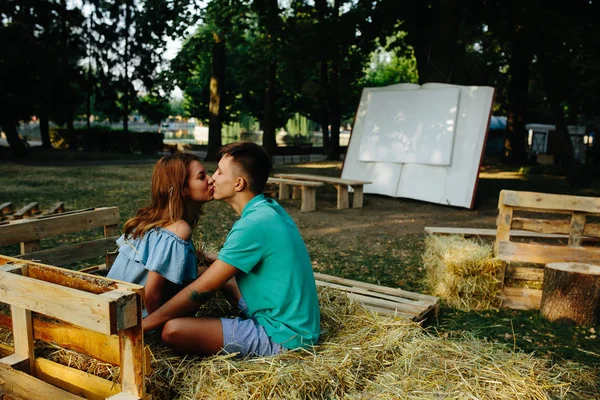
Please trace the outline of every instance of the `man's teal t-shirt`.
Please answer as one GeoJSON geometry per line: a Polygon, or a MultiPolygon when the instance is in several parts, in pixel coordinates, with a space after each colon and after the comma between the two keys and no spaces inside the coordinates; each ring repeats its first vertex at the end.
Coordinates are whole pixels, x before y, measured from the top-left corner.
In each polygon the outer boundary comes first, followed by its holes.
{"type": "Polygon", "coordinates": [[[248,306],[248,313],[264,328],[272,340],[289,349],[309,346],[317,343],[320,332],[320,313],[314,276],[310,259],[306,246],[295,223],[283,208],[274,199],[266,199],[262,194],[253,198],[244,208],[240,218],[233,226],[218,256],[220,260],[233,266],[241,271],[236,277],[239,288],[248,306]]]}

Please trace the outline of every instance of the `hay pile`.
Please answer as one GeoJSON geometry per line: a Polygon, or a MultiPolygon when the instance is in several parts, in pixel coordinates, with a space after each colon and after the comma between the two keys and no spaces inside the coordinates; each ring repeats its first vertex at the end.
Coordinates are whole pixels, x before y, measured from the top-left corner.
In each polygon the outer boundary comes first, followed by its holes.
{"type": "Polygon", "coordinates": [[[443,299],[453,307],[465,311],[494,309],[500,305],[499,295],[503,276],[504,263],[493,256],[492,246],[475,239],[467,239],[459,235],[428,235],[425,240],[425,249],[422,260],[427,272],[427,284],[433,294],[443,299]]]}
{"type": "Polygon", "coordinates": [[[466,337],[455,340],[429,334],[417,324],[402,318],[377,315],[333,289],[320,288],[319,294],[321,303],[323,339],[315,354],[308,352],[289,352],[278,356],[239,360],[230,355],[205,358],[176,356],[162,345],[151,342],[154,359],[152,363],[154,370],[148,386],[155,399],[334,399],[410,399],[455,398],[503,399],[597,398],[598,393],[591,395],[584,393],[580,388],[593,387],[597,378],[592,371],[578,365],[551,366],[549,361],[535,358],[531,355],[511,352],[504,346],[466,337]]]}
{"type": "MultiPolygon", "coordinates": [[[[176,355],[160,343],[156,336],[147,336],[147,342],[151,347],[153,372],[147,379],[147,388],[155,400],[180,399],[429,399],[435,398],[475,399],[595,399],[600,398],[600,389],[597,385],[598,377],[593,369],[574,363],[555,364],[528,354],[511,352],[507,347],[464,336],[454,339],[428,333],[417,324],[403,318],[377,315],[335,289],[319,288],[322,316],[322,341],[314,352],[289,352],[278,356],[239,360],[230,355],[205,358],[176,355]]],[[[118,382],[119,369],[91,360],[71,351],[46,345],[35,350],[37,354],[118,382]]],[[[222,299],[202,311],[206,314],[225,315],[231,311],[222,299]]]]}

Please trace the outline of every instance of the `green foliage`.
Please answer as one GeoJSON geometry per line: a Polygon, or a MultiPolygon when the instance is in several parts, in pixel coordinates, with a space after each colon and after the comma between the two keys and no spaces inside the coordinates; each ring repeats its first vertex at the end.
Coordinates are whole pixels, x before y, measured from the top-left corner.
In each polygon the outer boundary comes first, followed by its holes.
{"type": "Polygon", "coordinates": [[[401,31],[398,34],[387,39],[386,45],[377,48],[371,55],[371,59],[363,80],[363,84],[368,87],[378,87],[400,83],[418,83],[418,74],[416,62],[412,49],[403,42],[405,36],[401,31]]]}
{"type": "Polygon", "coordinates": [[[163,142],[164,136],[162,133],[150,132],[127,132],[102,128],[93,128],[89,130],[74,130],[70,131],[62,128],[52,128],[50,132],[50,136],[53,147],[63,150],[79,150],[87,152],[103,152],[138,153],[151,155],[156,154],[163,149],[163,142]]]}
{"type": "Polygon", "coordinates": [[[138,111],[150,122],[154,124],[159,124],[172,114],[171,104],[170,104],[168,99],[163,96],[151,94],[140,98],[138,105],[138,111]]]}

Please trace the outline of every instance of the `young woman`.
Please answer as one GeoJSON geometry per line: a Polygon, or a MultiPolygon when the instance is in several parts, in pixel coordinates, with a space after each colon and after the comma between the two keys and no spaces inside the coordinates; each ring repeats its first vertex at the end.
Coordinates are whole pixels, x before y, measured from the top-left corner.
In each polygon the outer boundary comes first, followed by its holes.
{"type": "Polygon", "coordinates": [[[213,181],[198,158],[194,154],[180,152],[161,158],[154,167],[152,179],[151,204],[139,210],[135,216],[127,221],[123,227],[123,235],[117,240],[119,254],[111,268],[108,277],[145,286],[145,316],[157,309],[179,291],[184,285],[197,278],[197,255],[191,238],[204,204],[213,199],[213,181]]]}

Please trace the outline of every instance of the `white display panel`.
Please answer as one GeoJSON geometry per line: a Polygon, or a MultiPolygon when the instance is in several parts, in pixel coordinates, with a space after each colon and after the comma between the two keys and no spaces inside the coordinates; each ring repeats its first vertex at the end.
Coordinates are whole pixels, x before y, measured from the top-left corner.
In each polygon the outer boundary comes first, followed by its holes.
{"type": "Polygon", "coordinates": [[[407,91],[402,90],[370,92],[368,95],[363,134],[360,144],[358,160],[362,161],[449,165],[451,161],[452,147],[460,92],[458,88],[445,88],[434,91],[429,90],[407,91]]]}
{"type": "MultiPolygon", "coordinates": [[[[400,197],[410,198],[447,205],[469,208],[473,207],[476,186],[494,95],[494,87],[471,87],[432,83],[421,86],[410,84],[402,84],[379,88],[364,88],[358,107],[351,138],[344,162],[341,178],[366,180],[374,182],[364,187],[364,192],[400,197]],[[437,165],[426,163],[391,162],[374,153],[375,161],[366,162],[360,159],[362,144],[365,139],[368,125],[385,118],[391,120],[394,116],[372,111],[371,100],[376,97],[394,99],[394,93],[402,92],[400,97],[419,97],[421,92],[427,92],[426,98],[435,98],[438,92],[450,89],[459,91],[453,137],[449,159],[449,165],[437,165]]],[[[430,103],[419,114],[425,124],[431,123],[427,115],[439,115],[440,111],[430,110],[437,107],[444,108],[440,103],[430,103]]],[[[424,141],[429,147],[430,151],[437,148],[435,140],[424,141]]],[[[403,121],[396,121],[400,126],[403,121]]],[[[405,129],[401,126],[395,130],[405,129]]]]}

